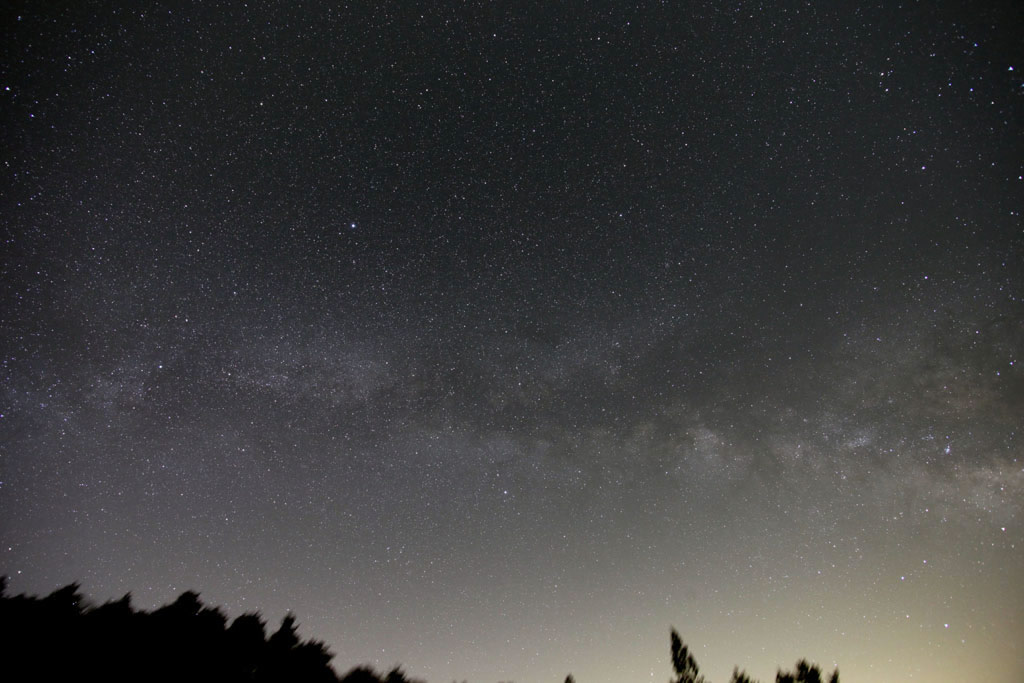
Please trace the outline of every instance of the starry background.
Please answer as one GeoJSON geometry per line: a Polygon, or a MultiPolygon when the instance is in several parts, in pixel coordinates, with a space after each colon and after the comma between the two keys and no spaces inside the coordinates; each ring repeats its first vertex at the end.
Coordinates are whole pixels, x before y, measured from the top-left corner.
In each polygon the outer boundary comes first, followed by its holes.
{"type": "Polygon", "coordinates": [[[192,588],[233,616],[259,608],[273,625],[294,609],[303,635],[327,640],[342,671],[363,661],[442,681],[661,681],[670,674],[668,627],[677,627],[707,675],[722,682],[736,664],[763,680],[804,655],[854,681],[1018,681],[1024,670],[1024,369],[1022,5],[1014,2],[446,3],[386,2],[4,3],[2,63],[0,565],[14,592],[44,593],[75,580],[99,602],[131,591],[139,607],[155,607],[192,588]]]}

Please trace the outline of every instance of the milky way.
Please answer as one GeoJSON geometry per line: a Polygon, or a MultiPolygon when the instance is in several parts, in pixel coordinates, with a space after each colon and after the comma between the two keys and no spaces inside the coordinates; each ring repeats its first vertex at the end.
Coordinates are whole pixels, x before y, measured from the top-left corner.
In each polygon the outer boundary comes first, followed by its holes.
{"type": "Polygon", "coordinates": [[[232,615],[259,609],[272,623],[294,610],[303,635],[327,640],[339,671],[364,662],[432,681],[663,681],[670,674],[669,627],[676,627],[711,680],[725,681],[735,664],[765,681],[803,656],[841,670],[844,681],[1017,681],[1024,671],[1024,445],[1024,278],[1021,7],[1016,3],[592,3],[574,8],[480,3],[203,3],[194,7],[114,2],[95,5],[16,3],[3,11],[3,127],[0,478],[0,565],[12,592],[45,593],[76,580],[96,602],[131,592],[138,606],[154,607],[191,588],[232,615]]]}

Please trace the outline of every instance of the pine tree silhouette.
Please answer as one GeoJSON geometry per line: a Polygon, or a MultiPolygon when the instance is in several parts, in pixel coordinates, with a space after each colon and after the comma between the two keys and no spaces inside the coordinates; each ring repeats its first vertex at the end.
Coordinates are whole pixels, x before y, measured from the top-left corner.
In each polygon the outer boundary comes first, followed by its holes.
{"type": "Polygon", "coordinates": [[[704,677],[700,675],[698,666],[688,647],[684,644],[676,630],[671,628],[671,653],[673,668],[677,677],[671,683],[705,683],[704,677]]]}

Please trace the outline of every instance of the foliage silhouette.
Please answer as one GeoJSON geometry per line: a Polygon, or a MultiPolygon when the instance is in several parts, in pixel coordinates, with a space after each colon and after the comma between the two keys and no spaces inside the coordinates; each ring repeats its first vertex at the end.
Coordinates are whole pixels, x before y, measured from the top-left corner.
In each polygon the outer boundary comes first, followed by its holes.
{"type": "MultiPolygon", "coordinates": [[[[323,641],[300,638],[295,615],[287,613],[276,630],[268,636],[266,622],[258,612],[245,613],[230,621],[220,608],[204,606],[198,593],[187,590],[171,603],[150,612],[133,608],[130,594],[95,607],[87,602],[75,582],[44,597],[7,595],[7,577],[0,577],[0,629],[5,634],[0,662],[0,680],[47,680],[96,679],[111,683],[145,680],[160,683],[185,680],[245,683],[423,683],[406,677],[398,666],[381,676],[368,666],[358,666],[340,677],[331,666],[333,655],[323,641]]],[[[707,683],[688,647],[673,627],[670,632],[671,658],[674,676],[669,683],[707,683]]],[[[801,658],[793,672],[778,671],[775,683],[823,683],[821,668],[801,658]]],[[[734,669],[729,683],[757,683],[744,672],[734,669]]],[[[838,668],[829,676],[829,683],[839,683],[838,668]]],[[[563,683],[576,683],[570,673],[563,683]]]]}
{"type": "Polygon", "coordinates": [[[670,683],[705,683],[704,677],[699,673],[699,669],[694,658],[687,647],[682,641],[677,631],[672,627],[671,632],[671,656],[673,668],[676,676],[670,683]]]}
{"type": "Polygon", "coordinates": [[[730,683],[757,683],[747,675],[745,671],[741,671],[737,668],[735,668],[730,679],[730,683]]]}
{"type": "Polygon", "coordinates": [[[86,602],[77,583],[59,589],[44,598],[6,595],[6,578],[0,579],[0,628],[5,634],[3,656],[0,660],[0,680],[45,680],[98,679],[110,683],[144,680],[171,683],[183,680],[240,683],[339,683],[413,683],[397,667],[382,677],[367,667],[358,667],[340,678],[330,664],[333,655],[322,641],[300,639],[294,614],[285,615],[279,628],[267,638],[265,620],[257,613],[243,614],[230,623],[221,609],[204,605],[195,591],[186,591],[170,604],[149,612],[132,608],[130,595],[93,607],[86,602]]]}
{"type": "MultiPolygon", "coordinates": [[[[676,677],[669,683],[707,683],[703,676],[699,674],[699,668],[694,658],[676,630],[672,628],[670,633],[671,653],[671,658],[676,677]]],[[[797,662],[796,669],[793,673],[778,671],[776,677],[776,683],[822,683],[822,676],[820,668],[816,665],[809,664],[804,658],[797,662]]],[[[735,667],[729,683],[758,683],[744,672],[735,667]]],[[[835,669],[829,679],[829,683],[839,683],[839,671],[835,669]]]]}
{"type": "Polygon", "coordinates": [[[399,667],[395,667],[387,673],[384,679],[384,683],[421,683],[423,682],[406,678],[405,674],[399,667]]]}
{"type": "MultiPolygon", "coordinates": [[[[820,668],[816,665],[809,664],[807,660],[801,659],[797,663],[795,672],[789,673],[779,671],[776,677],[776,683],[823,683],[822,674],[820,668]]],[[[838,669],[835,669],[829,679],[829,683],[839,683],[839,674],[838,669]]]]}

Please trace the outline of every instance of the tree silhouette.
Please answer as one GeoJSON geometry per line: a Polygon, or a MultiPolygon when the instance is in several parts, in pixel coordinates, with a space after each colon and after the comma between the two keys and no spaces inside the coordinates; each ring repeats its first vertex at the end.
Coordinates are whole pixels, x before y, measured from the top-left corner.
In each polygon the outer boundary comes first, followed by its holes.
{"type": "Polygon", "coordinates": [[[341,678],[341,683],[381,683],[381,679],[376,674],[373,669],[367,666],[361,666],[350,670],[346,675],[341,678]]]}
{"type": "Polygon", "coordinates": [[[730,683],[756,683],[753,679],[748,676],[745,671],[741,671],[737,668],[734,668],[731,679],[730,678],[730,683]]]}
{"type": "MultiPolygon", "coordinates": [[[[795,672],[790,673],[779,671],[776,677],[776,683],[822,683],[822,675],[820,667],[808,663],[806,659],[801,659],[797,663],[795,672]]],[[[829,679],[829,683],[839,683],[839,675],[838,668],[834,670],[829,679]]]]}
{"type": "Polygon", "coordinates": [[[676,677],[671,683],[705,683],[704,677],[700,675],[698,666],[688,647],[684,644],[676,630],[671,628],[671,658],[676,677]]]}
{"type": "MultiPolygon", "coordinates": [[[[676,630],[671,628],[671,660],[676,676],[670,683],[707,683],[704,677],[699,673],[699,669],[693,656],[688,647],[684,644],[676,630]]],[[[804,658],[797,662],[795,671],[791,673],[778,671],[776,677],[776,683],[822,683],[821,671],[819,667],[808,663],[804,658]]],[[[729,683],[757,683],[744,671],[734,668],[731,678],[729,683]]],[[[829,679],[829,683],[839,683],[839,671],[835,669],[829,679]]]]}
{"type": "Polygon", "coordinates": [[[385,675],[384,683],[421,683],[423,682],[407,678],[401,668],[396,666],[385,675]]]}
{"type": "Polygon", "coordinates": [[[226,632],[226,656],[228,660],[230,670],[243,680],[254,680],[261,668],[266,638],[265,623],[259,613],[247,613],[241,615],[234,620],[226,632]]]}
{"type": "Polygon", "coordinates": [[[272,650],[277,650],[283,652],[288,652],[299,644],[299,639],[297,635],[296,620],[293,614],[289,613],[282,619],[281,627],[269,638],[268,645],[272,650]]]}
{"type": "MultiPolygon", "coordinates": [[[[130,595],[92,607],[82,595],[78,584],[69,584],[45,597],[7,596],[7,577],[0,577],[0,633],[4,633],[0,672],[4,680],[101,680],[105,683],[128,683],[140,680],[175,683],[185,680],[239,683],[423,683],[407,678],[398,666],[381,676],[368,666],[359,666],[340,677],[331,666],[333,655],[323,641],[300,639],[295,616],[288,612],[275,632],[267,636],[266,621],[256,612],[242,614],[230,623],[221,608],[204,606],[197,591],[186,591],[171,603],[150,612],[133,608],[130,595]]],[[[669,683],[707,683],[687,645],[673,627],[670,632],[671,656],[674,676],[669,683]]],[[[775,683],[823,683],[821,668],[801,658],[793,672],[778,671],[775,683]]],[[[744,672],[734,669],[729,683],[756,683],[744,672]]],[[[829,683],[839,683],[838,668],[829,677],[829,683]]],[[[563,683],[576,683],[569,673],[563,683]]]]}
{"type": "MultiPolygon", "coordinates": [[[[301,683],[337,683],[339,678],[329,663],[333,656],[322,641],[299,639],[293,614],[286,615],[279,629],[267,639],[265,623],[258,613],[243,614],[227,627],[227,618],[219,608],[204,606],[196,592],[186,591],[170,604],[149,612],[132,608],[130,595],[90,608],[74,583],[43,598],[6,595],[6,580],[0,582],[0,629],[4,634],[4,656],[0,665],[4,680],[102,680],[106,683],[125,683],[141,680],[178,683],[183,680],[210,681],[233,683],[276,683],[286,681],[301,683]]],[[[398,671],[389,683],[409,683],[398,671]]],[[[368,682],[382,683],[382,679],[368,669],[368,682]]]]}

